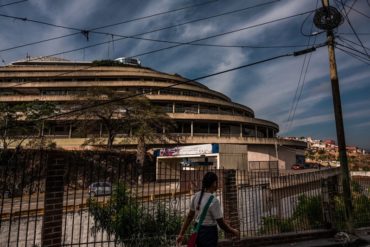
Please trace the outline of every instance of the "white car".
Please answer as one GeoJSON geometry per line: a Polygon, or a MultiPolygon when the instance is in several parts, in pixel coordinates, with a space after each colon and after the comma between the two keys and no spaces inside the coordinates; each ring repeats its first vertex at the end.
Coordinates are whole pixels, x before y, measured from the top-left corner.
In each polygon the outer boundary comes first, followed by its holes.
{"type": "Polygon", "coordinates": [[[89,195],[93,197],[95,196],[104,195],[111,195],[112,191],[112,184],[108,182],[94,182],[96,183],[92,183],[88,188],[89,195]]]}

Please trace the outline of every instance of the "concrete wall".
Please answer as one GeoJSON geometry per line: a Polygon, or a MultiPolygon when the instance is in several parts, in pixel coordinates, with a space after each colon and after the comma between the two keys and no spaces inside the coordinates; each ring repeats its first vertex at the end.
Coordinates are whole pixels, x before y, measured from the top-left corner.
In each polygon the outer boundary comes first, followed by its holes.
{"type": "Polygon", "coordinates": [[[248,146],[246,145],[236,145],[220,144],[219,147],[220,147],[219,154],[220,164],[220,168],[231,169],[247,170],[248,168],[248,146]]]}
{"type": "MultiPolygon", "coordinates": [[[[248,148],[248,160],[251,161],[276,161],[277,159],[276,154],[276,150],[274,145],[249,145],[248,148]]],[[[279,170],[281,170],[290,169],[291,165],[295,164],[296,162],[296,155],[304,155],[304,150],[290,148],[288,147],[278,145],[277,148],[279,163],[279,170]]]]}

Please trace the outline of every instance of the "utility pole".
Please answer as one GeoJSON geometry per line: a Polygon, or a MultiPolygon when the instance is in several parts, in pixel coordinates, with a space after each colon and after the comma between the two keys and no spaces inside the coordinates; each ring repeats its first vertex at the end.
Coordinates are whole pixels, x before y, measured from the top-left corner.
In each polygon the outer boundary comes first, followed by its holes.
{"type": "MultiPolygon", "coordinates": [[[[339,153],[342,177],[343,190],[344,202],[346,215],[347,230],[351,233],[353,232],[353,216],[352,214],[353,210],[351,190],[350,181],[350,176],[346,151],[346,146],[342,111],[340,93],[335,54],[334,45],[334,39],[333,28],[340,25],[342,18],[339,12],[334,8],[329,6],[329,0],[322,0],[323,10],[325,17],[321,16],[321,22],[326,22],[326,28],[321,28],[326,30],[327,35],[328,51],[329,55],[330,71],[330,77],[332,89],[333,102],[334,108],[336,127],[337,138],[339,153]]],[[[317,16],[321,14],[317,12],[317,16]]],[[[315,17],[317,22],[316,15],[315,17]]]]}

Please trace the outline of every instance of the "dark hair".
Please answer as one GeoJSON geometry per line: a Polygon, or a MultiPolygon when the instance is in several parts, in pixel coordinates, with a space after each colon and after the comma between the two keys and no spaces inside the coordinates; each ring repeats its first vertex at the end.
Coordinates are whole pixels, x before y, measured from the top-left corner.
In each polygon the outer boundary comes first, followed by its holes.
{"type": "Polygon", "coordinates": [[[202,181],[202,185],[201,194],[198,202],[197,209],[198,210],[199,210],[202,198],[204,193],[207,188],[211,187],[214,182],[217,181],[218,181],[218,176],[213,172],[207,172],[204,176],[202,181]]]}

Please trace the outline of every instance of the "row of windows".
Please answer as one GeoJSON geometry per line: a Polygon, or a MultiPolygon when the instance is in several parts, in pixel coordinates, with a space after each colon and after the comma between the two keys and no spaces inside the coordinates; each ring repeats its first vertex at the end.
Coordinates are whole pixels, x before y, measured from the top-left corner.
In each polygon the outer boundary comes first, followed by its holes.
{"type": "Polygon", "coordinates": [[[66,78],[60,77],[56,78],[52,78],[46,77],[48,78],[0,78],[0,82],[75,82],[79,81],[84,82],[99,81],[147,81],[168,82],[174,82],[173,80],[162,78],[154,78],[148,77],[150,78],[140,77],[98,77],[94,78],[90,77],[66,78]]]}
{"type": "MultiPolygon", "coordinates": [[[[67,78],[63,77],[53,78],[48,77],[44,78],[0,78],[0,83],[2,82],[7,83],[11,82],[16,83],[28,82],[30,83],[35,82],[39,83],[40,82],[83,82],[106,81],[138,81],[155,82],[159,82],[176,83],[177,81],[170,79],[163,78],[147,77],[144,76],[140,77],[94,77],[96,78],[89,77],[67,78]]],[[[190,81],[186,82],[189,84],[193,84],[206,88],[201,84],[194,82],[190,81]]]]}
{"type": "MultiPolygon", "coordinates": [[[[193,127],[191,121],[177,121],[173,130],[166,130],[173,134],[190,135],[203,135],[218,136],[220,130],[220,136],[250,137],[267,138],[272,138],[276,137],[276,133],[274,129],[268,127],[253,125],[238,124],[218,122],[201,122],[193,121],[193,127]]],[[[98,136],[104,136],[108,133],[100,123],[96,123],[95,127],[89,128],[87,133],[86,129],[76,127],[74,123],[61,123],[49,122],[43,126],[45,126],[44,130],[42,131],[44,135],[51,136],[60,136],[81,137],[87,137],[91,135],[98,136]]],[[[122,130],[118,130],[116,134],[129,136],[131,131],[122,127],[122,130]]],[[[163,129],[157,128],[157,133],[163,133],[163,129]]],[[[38,131],[33,128],[33,134],[38,135],[38,131]]],[[[15,135],[22,133],[10,132],[7,134],[15,135]]]]}
{"type": "MultiPolygon", "coordinates": [[[[276,133],[274,129],[266,127],[253,125],[245,125],[225,123],[220,122],[220,136],[237,136],[250,137],[269,138],[276,137],[276,133]]],[[[219,126],[218,122],[193,122],[193,135],[217,135],[219,126]]],[[[176,133],[191,135],[191,122],[177,122],[177,126],[176,133]]]]}
{"type": "Polygon", "coordinates": [[[157,103],[155,104],[160,106],[164,112],[171,113],[178,113],[209,114],[216,114],[233,115],[242,116],[255,117],[249,112],[247,112],[242,110],[229,107],[218,106],[203,104],[198,104],[176,103],[163,103],[157,103]]]}
{"type": "MultiPolygon", "coordinates": [[[[141,93],[148,94],[173,95],[177,95],[197,97],[207,98],[214,99],[220,99],[213,95],[205,93],[201,93],[194,91],[189,90],[169,89],[159,89],[157,90],[152,88],[130,87],[115,87],[111,88],[119,92],[126,92],[141,93]]],[[[21,95],[25,94],[32,95],[74,95],[86,92],[86,89],[82,88],[64,89],[66,88],[54,89],[40,89],[34,88],[32,89],[26,89],[8,90],[8,89],[0,91],[0,95],[21,95]]]]}

